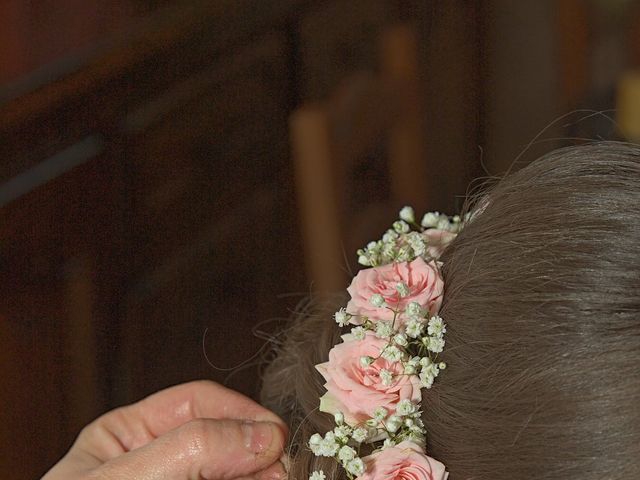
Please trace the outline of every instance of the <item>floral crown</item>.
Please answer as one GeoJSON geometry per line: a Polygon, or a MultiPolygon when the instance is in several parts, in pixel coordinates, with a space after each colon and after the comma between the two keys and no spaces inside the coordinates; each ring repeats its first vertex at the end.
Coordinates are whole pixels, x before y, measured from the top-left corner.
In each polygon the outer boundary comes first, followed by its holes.
{"type": "MultiPolygon", "coordinates": [[[[418,225],[412,207],[404,207],[400,212],[400,217],[379,241],[370,242],[364,249],[357,250],[359,263],[366,267],[355,276],[347,290],[352,299],[333,316],[340,326],[354,325],[349,333],[342,336],[343,341],[330,349],[328,361],[315,366],[325,380],[326,393],[320,398],[320,411],[334,414],[336,427],[324,435],[315,432],[310,438],[307,445],[315,455],[334,458],[346,471],[349,479],[378,480],[398,477],[419,480],[446,480],[448,475],[443,464],[425,454],[426,430],[421,418],[422,389],[429,389],[446,364],[437,359],[445,344],[446,324],[438,314],[443,294],[440,255],[461,229],[462,223],[458,216],[451,217],[435,212],[426,214],[418,225]],[[360,452],[362,444],[372,444],[373,452],[361,459],[360,452]]],[[[325,480],[325,473],[319,469],[310,475],[309,480],[325,480]]]]}

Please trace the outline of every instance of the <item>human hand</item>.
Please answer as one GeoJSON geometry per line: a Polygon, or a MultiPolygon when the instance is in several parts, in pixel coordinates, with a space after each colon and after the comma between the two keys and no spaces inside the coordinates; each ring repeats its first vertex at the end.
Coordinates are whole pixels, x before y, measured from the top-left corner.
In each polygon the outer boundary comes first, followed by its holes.
{"type": "Polygon", "coordinates": [[[41,480],[81,480],[89,479],[112,480],[130,479],[145,480],[230,480],[234,479],[277,480],[284,478],[284,468],[278,460],[282,453],[287,428],[276,415],[239,393],[209,381],[198,381],[172,387],[150,396],[137,403],[108,412],[84,428],[67,454],[41,480]]]}

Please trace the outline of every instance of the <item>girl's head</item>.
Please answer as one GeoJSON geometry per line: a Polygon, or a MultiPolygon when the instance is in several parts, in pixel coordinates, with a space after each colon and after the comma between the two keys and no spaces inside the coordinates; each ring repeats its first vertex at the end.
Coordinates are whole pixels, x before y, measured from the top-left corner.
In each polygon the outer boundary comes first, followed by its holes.
{"type": "MultiPolygon", "coordinates": [[[[428,431],[426,453],[446,464],[451,480],[510,480],[527,478],[568,480],[640,478],[640,299],[640,147],[616,143],[604,143],[557,150],[497,183],[471,207],[472,219],[441,256],[445,289],[441,312],[447,323],[447,344],[443,357],[449,366],[432,388],[423,394],[423,418],[428,431]]],[[[296,320],[264,377],[263,402],[291,423],[292,453],[291,479],[306,480],[310,471],[321,467],[328,476],[346,476],[333,462],[315,458],[304,445],[311,433],[333,428],[332,416],[317,411],[324,381],[313,366],[326,360],[329,349],[338,341],[340,330],[329,314],[346,299],[340,298],[329,308],[318,304],[296,320]]]]}

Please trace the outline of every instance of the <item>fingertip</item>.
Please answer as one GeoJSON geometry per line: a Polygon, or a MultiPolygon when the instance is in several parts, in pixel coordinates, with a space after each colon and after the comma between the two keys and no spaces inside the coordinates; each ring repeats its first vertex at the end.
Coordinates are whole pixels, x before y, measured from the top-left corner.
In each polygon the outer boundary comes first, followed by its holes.
{"type": "Polygon", "coordinates": [[[286,477],[286,473],[285,469],[283,465],[280,461],[277,461],[265,469],[255,475],[256,480],[284,480],[286,477]]]}

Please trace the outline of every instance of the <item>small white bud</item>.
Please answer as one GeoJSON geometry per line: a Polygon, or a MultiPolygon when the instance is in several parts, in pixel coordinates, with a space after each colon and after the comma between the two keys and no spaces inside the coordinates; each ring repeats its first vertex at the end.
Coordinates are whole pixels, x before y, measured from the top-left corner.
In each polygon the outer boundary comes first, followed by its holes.
{"type": "Polygon", "coordinates": [[[366,335],[366,331],[362,326],[358,326],[351,329],[351,333],[356,340],[364,340],[364,339],[366,335]]]}
{"type": "Polygon", "coordinates": [[[428,357],[422,357],[419,362],[422,367],[424,368],[428,368],[432,366],[432,362],[430,358],[428,357]]]}
{"type": "Polygon", "coordinates": [[[383,420],[387,417],[388,413],[388,411],[383,407],[378,407],[374,410],[373,415],[373,419],[374,419],[379,422],[383,420]]]}
{"type": "Polygon", "coordinates": [[[445,362],[440,362],[438,366],[439,369],[442,370],[446,369],[447,365],[445,362]]]}
{"type": "Polygon", "coordinates": [[[364,462],[359,458],[355,458],[349,461],[345,466],[345,469],[350,473],[355,476],[360,476],[364,473],[365,469],[364,462]]]}
{"type": "Polygon", "coordinates": [[[334,415],[334,419],[336,424],[338,425],[342,425],[344,421],[344,415],[343,413],[338,411],[334,415]]]}
{"type": "Polygon", "coordinates": [[[384,321],[380,321],[376,323],[376,335],[380,338],[388,338],[392,336],[394,331],[391,322],[384,321]]]}
{"type": "Polygon", "coordinates": [[[401,282],[396,285],[396,289],[399,294],[402,298],[409,296],[411,292],[409,288],[404,282],[401,282]]]}
{"type": "Polygon", "coordinates": [[[380,294],[373,294],[370,298],[369,300],[372,305],[378,308],[382,308],[382,307],[386,306],[386,303],[383,296],[380,294]]]}
{"type": "Polygon", "coordinates": [[[352,437],[356,442],[360,443],[364,442],[367,438],[368,437],[368,433],[366,429],[359,427],[360,428],[356,428],[353,432],[352,437]]]}
{"type": "Polygon", "coordinates": [[[311,446],[319,445],[322,440],[323,439],[321,435],[317,433],[314,433],[310,438],[308,443],[311,446]]]}
{"type": "Polygon", "coordinates": [[[420,320],[415,318],[412,318],[407,322],[405,331],[407,336],[413,338],[417,338],[421,336],[424,329],[424,324],[420,320]]]}
{"type": "Polygon", "coordinates": [[[338,457],[340,461],[345,462],[352,460],[357,457],[357,453],[352,447],[346,446],[342,446],[344,447],[341,447],[338,453],[338,457]]]}
{"type": "Polygon", "coordinates": [[[403,421],[400,417],[396,415],[393,415],[389,417],[385,423],[386,427],[389,432],[394,433],[402,426],[403,422],[403,421]]]}
{"type": "Polygon", "coordinates": [[[416,373],[416,367],[413,365],[408,363],[404,365],[404,373],[408,375],[411,375],[416,373]]]}
{"type": "Polygon", "coordinates": [[[394,345],[389,346],[385,347],[381,355],[385,359],[392,362],[396,362],[402,360],[403,355],[401,350],[394,345]]]}
{"type": "Polygon", "coordinates": [[[404,220],[400,220],[393,223],[393,228],[398,234],[402,234],[407,233],[410,231],[410,227],[404,220]]]}
{"type": "Polygon", "coordinates": [[[366,420],[365,425],[366,423],[366,426],[374,428],[379,424],[379,421],[373,418],[366,420]]]}
{"type": "Polygon", "coordinates": [[[431,228],[437,226],[439,220],[440,214],[437,212],[429,212],[424,215],[421,222],[422,227],[427,228],[431,228]]]}
{"type": "Polygon", "coordinates": [[[416,406],[408,399],[404,399],[399,402],[398,403],[396,410],[397,414],[402,416],[406,416],[411,414],[415,412],[416,410],[416,406]]]}
{"type": "Polygon", "coordinates": [[[391,386],[393,382],[393,374],[389,371],[385,369],[381,369],[379,373],[379,376],[383,385],[387,386],[391,386]]]}
{"type": "Polygon", "coordinates": [[[365,255],[359,255],[358,258],[358,262],[360,265],[367,266],[371,266],[371,263],[369,257],[365,255]]]}
{"type": "Polygon", "coordinates": [[[403,347],[407,345],[408,343],[406,335],[402,334],[398,334],[393,337],[393,340],[395,344],[403,347]]]}
{"type": "Polygon", "coordinates": [[[445,343],[444,339],[436,337],[430,337],[429,340],[428,348],[431,352],[438,353],[442,352],[444,348],[445,343]]]}
{"type": "Polygon", "coordinates": [[[373,362],[374,361],[373,357],[367,356],[361,356],[360,359],[360,363],[362,367],[366,367],[370,366],[373,362]]]}
{"type": "Polygon", "coordinates": [[[318,470],[320,471],[313,471],[309,477],[309,480],[325,480],[326,478],[325,474],[324,474],[323,470],[318,470]]]}
{"type": "Polygon", "coordinates": [[[414,210],[413,208],[409,206],[405,206],[400,210],[399,215],[400,219],[401,219],[407,222],[412,223],[415,221],[415,215],[414,210]]]}
{"type": "Polygon", "coordinates": [[[405,312],[408,316],[413,317],[421,317],[424,315],[424,311],[420,304],[417,302],[410,302],[407,306],[405,310],[405,312]]]}
{"type": "Polygon", "coordinates": [[[348,324],[351,317],[351,315],[347,313],[345,308],[343,307],[342,307],[334,314],[334,318],[336,322],[340,327],[344,327],[348,324]]]}
{"type": "Polygon", "coordinates": [[[446,230],[446,231],[450,230],[451,225],[446,215],[442,215],[440,219],[439,219],[437,223],[436,228],[440,230],[446,230]]]}
{"type": "Polygon", "coordinates": [[[393,230],[390,229],[383,235],[382,240],[385,243],[395,243],[399,236],[397,232],[393,230]]]}
{"type": "Polygon", "coordinates": [[[384,449],[396,446],[396,442],[388,438],[386,439],[385,439],[383,443],[382,447],[383,451],[384,449]]]}

